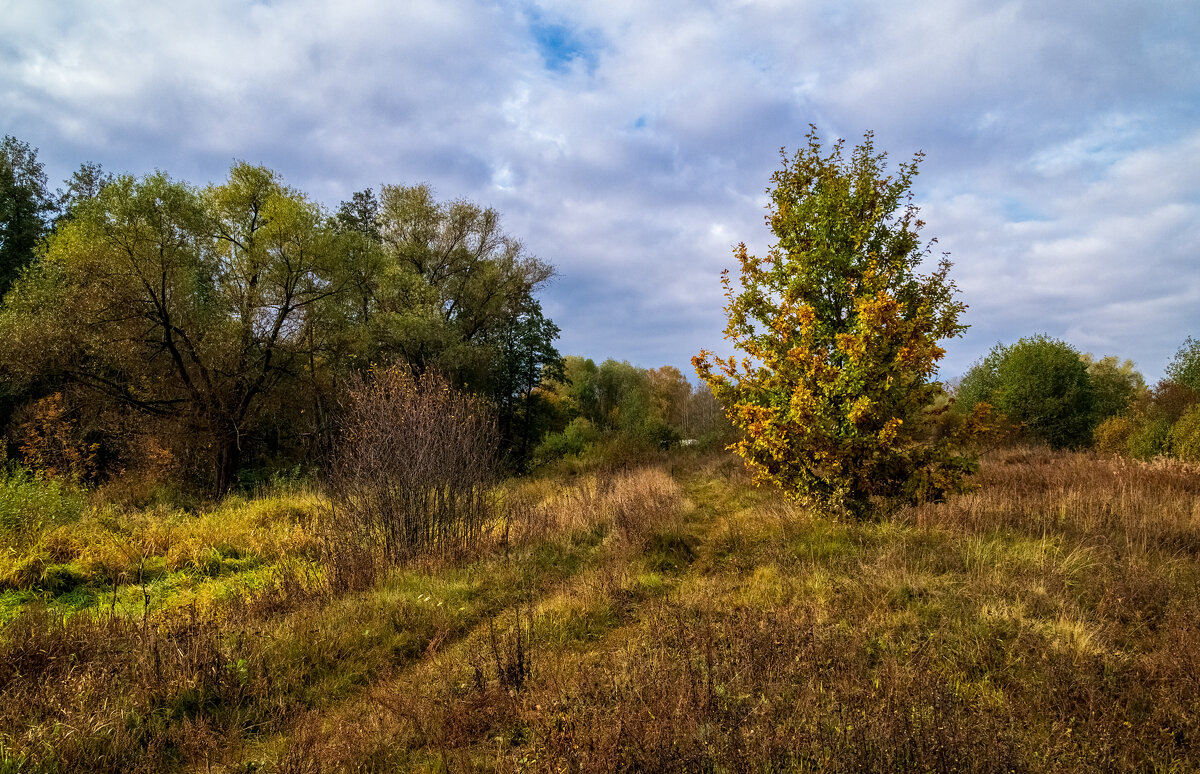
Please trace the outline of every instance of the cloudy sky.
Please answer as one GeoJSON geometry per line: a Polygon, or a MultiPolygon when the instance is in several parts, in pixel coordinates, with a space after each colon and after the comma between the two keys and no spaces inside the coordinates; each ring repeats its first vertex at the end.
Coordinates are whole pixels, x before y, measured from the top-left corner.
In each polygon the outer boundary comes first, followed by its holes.
{"type": "Polygon", "coordinates": [[[37,146],[53,182],[85,160],[137,175],[159,168],[196,184],[219,181],[235,158],[267,165],[331,208],[357,190],[385,183],[429,182],[443,199],[466,197],[498,208],[509,231],[559,271],[543,298],[547,312],[562,328],[562,352],[684,368],[701,347],[720,347],[723,322],[719,276],[738,241],[765,252],[764,191],[782,148],[799,146],[811,122],[825,139],[858,139],[870,128],[894,162],[927,153],[915,188],[928,235],[950,254],[972,328],[950,345],[942,376],[956,376],[995,343],[1042,331],[1087,351],[1132,359],[1154,381],[1186,336],[1200,336],[1200,4],[1193,0],[960,2],[758,0],[558,2],[466,0],[170,0],[0,0],[0,130],[37,146]]]}

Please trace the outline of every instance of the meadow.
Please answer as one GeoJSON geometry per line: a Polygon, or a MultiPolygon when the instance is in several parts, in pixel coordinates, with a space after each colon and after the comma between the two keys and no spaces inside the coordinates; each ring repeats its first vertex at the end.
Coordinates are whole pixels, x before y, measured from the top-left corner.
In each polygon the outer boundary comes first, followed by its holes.
{"type": "Polygon", "coordinates": [[[1022,446],[988,452],[970,492],[859,524],[819,518],[750,481],[739,461],[723,453],[675,453],[627,467],[581,466],[503,484],[500,514],[471,548],[390,565],[348,560],[339,551],[326,496],[306,483],[281,481],[209,506],[118,507],[77,491],[10,476],[0,505],[38,518],[3,521],[0,579],[0,772],[765,771],[1192,771],[1200,762],[1200,467],[1177,461],[1148,462],[1022,446]]]}

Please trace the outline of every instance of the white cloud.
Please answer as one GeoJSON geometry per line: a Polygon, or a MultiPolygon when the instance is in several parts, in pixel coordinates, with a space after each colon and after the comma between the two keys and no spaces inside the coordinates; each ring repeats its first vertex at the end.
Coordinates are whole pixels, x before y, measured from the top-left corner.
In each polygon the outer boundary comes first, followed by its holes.
{"type": "Polygon", "coordinates": [[[1168,1],[1131,4],[930,1],[915,7],[881,2],[758,2],[747,0],[600,3],[350,0],[335,5],[311,0],[88,3],[6,3],[0,37],[0,96],[7,131],[35,144],[57,178],[85,159],[137,174],[158,167],[199,183],[220,178],[234,157],[268,164],[328,204],[380,182],[430,182],[443,197],[468,196],[500,208],[511,231],[560,269],[546,306],[562,328],[565,351],[684,366],[696,349],[720,345],[722,297],[717,278],[737,240],[764,251],[763,193],[781,145],[796,147],[812,121],[828,139],[877,130],[877,145],[899,161],[921,148],[929,154],[916,185],[930,233],[950,252],[974,329],[951,347],[945,370],[960,371],[994,342],[1042,331],[1139,361],[1154,378],[1186,334],[1200,334],[1196,273],[1200,151],[1195,105],[1200,104],[1199,9],[1168,1]],[[536,25],[554,25],[566,52],[554,67],[536,25]]]}

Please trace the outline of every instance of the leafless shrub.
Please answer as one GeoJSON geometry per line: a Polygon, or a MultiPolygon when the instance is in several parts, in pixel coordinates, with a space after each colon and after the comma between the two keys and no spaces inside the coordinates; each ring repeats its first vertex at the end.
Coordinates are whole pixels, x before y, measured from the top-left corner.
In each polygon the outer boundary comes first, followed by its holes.
{"type": "MultiPolygon", "coordinates": [[[[531,667],[533,618],[531,606],[523,610],[519,604],[514,610],[514,628],[503,636],[498,635],[495,616],[488,619],[488,643],[498,682],[504,688],[520,691],[530,674],[531,667]]],[[[477,687],[482,691],[485,678],[481,667],[475,663],[475,674],[477,687]]]]}
{"type": "Polygon", "coordinates": [[[340,440],[330,475],[334,527],[342,538],[380,552],[386,561],[395,562],[420,553],[463,550],[473,544],[494,515],[495,458],[498,440],[494,418],[479,401],[452,388],[444,378],[433,373],[414,378],[403,368],[392,367],[351,383],[344,398],[340,440]]]}

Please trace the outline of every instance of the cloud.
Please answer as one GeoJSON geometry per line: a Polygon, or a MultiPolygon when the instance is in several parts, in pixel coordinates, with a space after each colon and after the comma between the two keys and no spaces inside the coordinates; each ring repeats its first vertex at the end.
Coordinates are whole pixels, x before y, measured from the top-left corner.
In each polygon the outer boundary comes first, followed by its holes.
{"type": "Polygon", "coordinates": [[[782,145],[795,148],[812,122],[826,138],[858,139],[868,127],[897,162],[922,149],[928,154],[916,186],[928,232],[951,254],[973,328],[952,346],[943,372],[958,373],[993,343],[1044,331],[1100,353],[1134,358],[1153,380],[1186,335],[1200,333],[1196,271],[1200,88],[1200,9],[1166,1],[1129,4],[932,1],[915,7],[862,0],[841,3],[734,0],[593,3],[415,0],[407,3],[215,0],[102,5],[78,2],[11,4],[0,37],[0,94],[8,131],[39,147],[53,177],[62,178],[84,159],[138,174],[158,167],[197,183],[220,179],[234,158],[266,164],[332,207],[356,190],[386,182],[429,182],[444,198],[469,197],[500,209],[508,229],[560,270],[545,299],[567,352],[683,367],[699,347],[720,345],[722,297],[718,279],[738,241],[761,253],[771,242],[762,222],[765,189],[782,145]]]}

